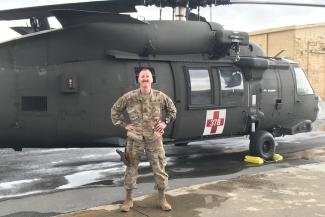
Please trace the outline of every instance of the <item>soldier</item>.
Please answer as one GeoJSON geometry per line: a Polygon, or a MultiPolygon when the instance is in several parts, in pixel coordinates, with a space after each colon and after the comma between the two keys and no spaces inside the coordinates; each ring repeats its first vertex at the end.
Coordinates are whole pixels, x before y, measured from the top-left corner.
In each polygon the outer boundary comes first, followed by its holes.
{"type": "Polygon", "coordinates": [[[141,155],[145,152],[152,168],[154,174],[155,186],[158,190],[159,202],[162,210],[171,211],[171,205],[166,201],[165,193],[168,183],[168,176],[165,171],[166,161],[165,153],[162,141],[162,136],[167,125],[176,118],[176,109],[172,101],[168,96],[161,92],[151,88],[153,77],[149,68],[142,68],[139,73],[138,81],[140,85],[140,88],[129,92],[125,94],[116,101],[111,110],[111,118],[114,125],[122,127],[127,130],[127,141],[125,157],[127,160],[127,166],[125,174],[124,186],[126,190],[126,198],[120,209],[125,212],[129,211],[133,206],[132,191],[135,186],[138,175],[138,167],[141,155]],[[122,113],[126,109],[131,123],[126,123],[122,113]],[[166,118],[161,121],[162,113],[162,109],[166,109],[166,118]]]}

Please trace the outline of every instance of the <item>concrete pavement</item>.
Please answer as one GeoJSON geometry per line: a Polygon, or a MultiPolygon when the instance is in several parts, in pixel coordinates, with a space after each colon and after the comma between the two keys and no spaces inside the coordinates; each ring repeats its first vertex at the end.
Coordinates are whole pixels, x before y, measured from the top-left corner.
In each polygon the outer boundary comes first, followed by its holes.
{"type": "Polygon", "coordinates": [[[324,156],[322,156],[320,162],[316,163],[286,168],[263,172],[252,175],[247,175],[227,180],[224,180],[186,187],[168,191],[168,198],[174,209],[170,212],[165,212],[160,210],[157,205],[157,194],[135,198],[135,207],[129,213],[121,213],[119,210],[119,205],[110,205],[92,208],[76,212],[59,215],[57,217],[117,217],[121,216],[130,217],[141,217],[145,216],[166,217],[208,217],[223,216],[221,217],[256,216],[271,217],[278,216],[325,217],[325,167],[324,156]]]}

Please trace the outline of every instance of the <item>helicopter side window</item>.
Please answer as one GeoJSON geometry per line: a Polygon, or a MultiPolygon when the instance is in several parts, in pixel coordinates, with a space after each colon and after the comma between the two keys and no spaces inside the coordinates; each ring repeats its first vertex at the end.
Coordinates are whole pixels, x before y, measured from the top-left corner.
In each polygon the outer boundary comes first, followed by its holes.
{"type": "Polygon", "coordinates": [[[220,69],[220,76],[221,90],[243,90],[244,88],[243,82],[243,78],[242,74],[239,70],[235,70],[232,68],[228,69],[220,69]]]}
{"type": "Polygon", "coordinates": [[[297,89],[297,94],[299,95],[303,95],[314,94],[313,90],[302,68],[298,67],[294,67],[295,77],[296,77],[297,89]]]}
{"type": "Polygon", "coordinates": [[[208,70],[209,69],[189,69],[188,72],[189,77],[190,81],[190,99],[191,105],[211,105],[212,96],[211,87],[210,74],[208,70]]]}
{"type": "Polygon", "coordinates": [[[244,101],[244,84],[242,72],[239,69],[231,67],[220,67],[218,71],[219,72],[220,92],[220,101],[221,105],[226,106],[233,106],[242,105],[244,101]]]}

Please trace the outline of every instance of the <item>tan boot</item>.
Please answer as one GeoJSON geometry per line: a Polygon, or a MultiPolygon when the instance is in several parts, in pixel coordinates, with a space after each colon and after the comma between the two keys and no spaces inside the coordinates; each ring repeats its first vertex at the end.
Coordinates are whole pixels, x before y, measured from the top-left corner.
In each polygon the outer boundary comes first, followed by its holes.
{"type": "Polygon", "coordinates": [[[172,209],[171,205],[167,202],[166,198],[165,193],[164,191],[158,191],[159,202],[159,206],[160,205],[162,210],[167,211],[173,210],[172,209]]]}
{"type": "Polygon", "coordinates": [[[126,190],[126,198],[124,202],[120,207],[120,210],[123,212],[128,212],[130,209],[131,208],[133,207],[132,190],[126,190]]]}

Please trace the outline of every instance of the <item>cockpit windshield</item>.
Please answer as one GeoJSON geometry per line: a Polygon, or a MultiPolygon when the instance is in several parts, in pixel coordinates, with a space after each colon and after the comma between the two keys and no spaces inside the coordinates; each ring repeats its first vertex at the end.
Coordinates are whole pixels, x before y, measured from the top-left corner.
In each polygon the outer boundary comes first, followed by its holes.
{"type": "Polygon", "coordinates": [[[298,67],[294,67],[295,77],[296,77],[297,89],[297,94],[300,95],[305,95],[314,94],[314,92],[304,72],[302,68],[298,67]]]}

